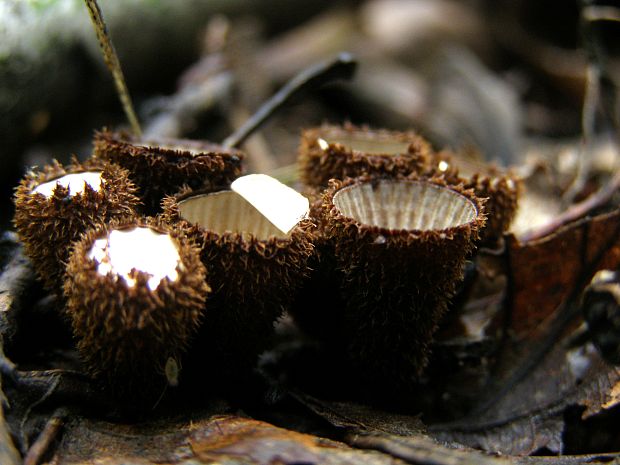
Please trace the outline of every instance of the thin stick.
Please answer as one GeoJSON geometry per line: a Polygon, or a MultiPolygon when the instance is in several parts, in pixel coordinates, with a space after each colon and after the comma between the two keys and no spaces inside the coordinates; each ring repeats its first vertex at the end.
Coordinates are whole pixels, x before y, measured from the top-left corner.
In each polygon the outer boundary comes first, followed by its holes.
{"type": "Polygon", "coordinates": [[[354,74],[358,63],[351,54],[342,52],[334,59],[316,64],[302,71],[289,81],[275,94],[266,102],[239,128],[235,132],[225,139],[222,145],[231,148],[238,147],[273,114],[293,97],[312,88],[316,88],[336,79],[350,79],[354,74]]]}
{"type": "Polygon", "coordinates": [[[134,133],[138,137],[142,135],[142,131],[133,107],[132,101],[127,87],[120,63],[98,5],[97,0],[84,0],[89,12],[92,23],[93,23],[100,46],[103,53],[104,60],[113,77],[116,88],[124,110],[134,133]]]}
{"type": "Polygon", "coordinates": [[[519,241],[524,243],[540,239],[552,233],[561,227],[586,216],[596,209],[604,206],[610,202],[615,194],[620,190],[620,172],[617,172],[599,191],[581,202],[573,205],[563,213],[555,217],[552,222],[539,228],[524,234],[518,237],[519,241]]]}
{"type": "Polygon", "coordinates": [[[35,408],[42,404],[52,396],[57,389],[60,384],[60,377],[56,376],[46,391],[43,396],[30,405],[29,405],[24,414],[20,422],[20,430],[21,442],[23,448],[24,446],[27,450],[31,448],[28,445],[28,439],[25,430],[27,421],[29,420],[30,415],[35,408]]]}
{"type": "Polygon", "coordinates": [[[63,408],[59,408],[48,421],[44,429],[34,443],[29,449],[24,459],[24,465],[39,465],[44,457],[49,451],[50,447],[59,435],[64,425],[65,419],[69,413],[63,408]]]}
{"type": "MultiPolygon", "coordinates": [[[[2,387],[3,376],[0,371],[0,463],[8,465],[19,465],[21,462],[18,451],[16,449],[10,434],[10,430],[4,416],[4,405],[8,405],[8,401],[5,396],[2,387]]],[[[0,359],[2,359],[3,351],[3,343],[1,335],[0,337],[0,359]]]]}
{"type": "Polygon", "coordinates": [[[584,49],[588,58],[586,86],[582,114],[582,141],[576,177],[564,198],[572,203],[577,194],[583,189],[590,171],[591,162],[588,156],[587,147],[596,134],[595,128],[597,112],[600,106],[604,117],[614,131],[614,137],[616,144],[620,144],[620,123],[616,115],[617,91],[614,80],[608,65],[608,53],[601,39],[600,32],[592,26],[594,22],[603,21],[620,21],[620,9],[613,7],[603,7],[592,5],[592,0],[582,0],[581,25],[584,49]]]}

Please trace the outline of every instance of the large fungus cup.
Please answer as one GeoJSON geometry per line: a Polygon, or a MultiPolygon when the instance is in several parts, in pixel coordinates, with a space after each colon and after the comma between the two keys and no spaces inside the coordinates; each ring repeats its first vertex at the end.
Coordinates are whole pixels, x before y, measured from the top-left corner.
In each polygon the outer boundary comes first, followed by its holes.
{"type": "Polygon", "coordinates": [[[183,185],[195,189],[203,188],[211,189],[229,186],[232,181],[241,175],[243,152],[218,145],[188,140],[166,139],[140,139],[124,133],[116,133],[106,130],[95,133],[94,144],[94,157],[111,161],[129,170],[132,179],[138,187],[148,214],[159,211],[162,199],[179,191],[183,185]]]}
{"type": "Polygon", "coordinates": [[[332,180],[323,197],[323,211],[326,237],[333,242],[338,269],[343,272],[342,295],[345,303],[343,336],[350,359],[366,379],[399,387],[411,386],[418,378],[428,361],[429,344],[458,282],[462,279],[464,264],[485,221],[481,203],[472,192],[453,186],[448,186],[441,180],[373,179],[363,177],[341,181],[332,180]]]}
{"type": "Polygon", "coordinates": [[[198,247],[182,233],[159,221],[127,219],[90,231],[76,244],[67,267],[67,278],[64,289],[67,300],[67,309],[81,356],[90,375],[126,400],[133,402],[136,398],[148,403],[161,394],[167,385],[177,385],[182,356],[199,325],[205,306],[205,300],[210,289],[206,280],[206,270],[200,259],[198,247]]]}
{"type": "Polygon", "coordinates": [[[300,178],[309,187],[326,187],[330,179],[341,179],[369,174],[387,175],[391,176],[425,172],[429,169],[431,161],[431,148],[423,138],[412,132],[402,132],[383,130],[371,130],[367,128],[359,128],[349,124],[343,126],[326,125],[316,128],[307,129],[302,132],[299,156],[300,178]]]}
{"type": "Polygon", "coordinates": [[[254,366],[258,355],[268,347],[275,322],[289,306],[296,290],[307,275],[307,262],[313,250],[309,233],[310,221],[306,218],[308,211],[308,201],[297,192],[264,175],[251,175],[240,178],[231,185],[233,189],[208,193],[189,191],[164,199],[164,219],[182,228],[201,245],[202,259],[209,272],[213,292],[197,342],[200,346],[200,363],[219,367],[223,373],[234,376],[246,373],[254,366]]]}
{"type": "MultiPolygon", "coordinates": [[[[269,195],[269,187],[278,181],[272,180],[258,186],[245,185],[248,189],[228,190],[209,193],[192,191],[184,192],[164,200],[164,219],[182,228],[201,245],[202,259],[210,274],[210,281],[213,291],[197,343],[201,348],[194,351],[201,356],[199,363],[218,368],[226,374],[235,376],[249,372],[256,362],[258,354],[268,347],[275,322],[289,306],[295,292],[307,274],[307,262],[313,250],[310,238],[310,222],[306,218],[308,207],[307,199],[281,184],[275,195],[269,195]]],[[[237,188],[240,182],[255,175],[264,180],[261,174],[242,177],[233,183],[232,188],[237,188]]]]}
{"type": "Polygon", "coordinates": [[[66,262],[69,256],[71,244],[90,228],[96,227],[117,218],[133,215],[139,204],[134,185],[129,179],[127,171],[115,165],[101,161],[88,161],[81,163],[74,159],[70,165],[64,167],[56,161],[37,172],[31,172],[24,177],[16,190],[14,224],[24,247],[25,253],[31,260],[38,275],[48,289],[60,295],[62,291],[66,262]]]}

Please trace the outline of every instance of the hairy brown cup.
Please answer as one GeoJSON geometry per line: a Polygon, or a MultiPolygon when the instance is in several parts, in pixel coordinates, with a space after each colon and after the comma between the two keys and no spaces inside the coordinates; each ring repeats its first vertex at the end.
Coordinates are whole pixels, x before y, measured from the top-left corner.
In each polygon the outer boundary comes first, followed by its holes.
{"type": "Polygon", "coordinates": [[[287,234],[279,230],[235,192],[226,190],[211,193],[205,192],[187,191],[165,199],[163,217],[170,223],[182,228],[201,245],[201,257],[210,274],[210,283],[213,291],[197,343],[202,363],[211,367],[220,367],[223,372],[235,375],[248,372],[255,365],[258,354],[266,349],[273,333],[273,325],[277,319],[290,304],[294,293],[307,274],[307,262],[312,252],[308,220],[302,220],[287,234]]]}
{"type": "Polygon", "coordinates": [[[188,186],[194,189],[203,188],[210,189],[228,187],[233,180],[241,175],[243,155],[241,151],[225,148],[219,145],[187,140],[165,139],[141,139],[131,135],[104,130],[95,134],[94,143],[94,157],[114,162],[130,171],[132,180],[138,185],[140,195],[144,202],[147,213],[151,214],[160,210],[161,202],[164,196],[175,194],[183,186],[188,186]]]}
{"type": "Polygon", "coordinates": [[[462,184],[465,189],[473,189],[477,197],[486,199],[485,206],[485,212],[487,216],[486,226],[481,233],[481,242],[487,245],[491,245],[499,239],[509,228],[517,212],[518,202],[522,189],[522,182],[516,174],[507,169],[503,170],[497,167],[483,163],[464,160],[462,156],[448,151],[444,151],[434,155],[434,163],[433,172],[442,175],[449,184],[462,184]]]}
{"type": "Polygon", "coordinates": [[[103,224],[113,219],[134,214],[139,204],[134,185],[129,179],[129,172],[117,166],[100,160],[96,161],[90,160],[80,164],[75,157],[70,165],[63,166],[56,161],[39,171],[32,171],[23,178],[16,190],[14,223],[27,255],[31,260],[38,275],[49,290],[61,294],[66,264],[72,243],[78,239],[86,230],[103,224]],[[87,182],[79,180],[66,187],[62,185],[67,175],[81,175],[89,172],[98,185],[94,187],[87,182]],[[41,190],[46,184],[48,189],[41,190]]]}
{"type": "Polygon", "coordinates": [[[175,363],[178,371],[181,359],[201,321],[209,288],[206,279],[206,270],[200,259],[198,247],[180,231],[158,220],[128,218],[91,230],[76,244],[68,264],[64,290],[67,298],[67,310],[80,353],[89,374],[126,401],[152,403],[168,384],[175,385],[177,381],[166,374],[167,364],[175,363]],[[154,263],[159,266],[168,257],[172,251],[172,264],[168,264],[168,274],[159,276],[152,268],[154,263]],[[145,243],[152,238],[160,242],[156,250],[143,249],[145,243]]]}
{"type": "Polygon", "coordinates": [[[431,158],[431,147],[423,138],[412,132],[402,132],[383,130],[373,130],[348,124],[342,126],[326,125],[316,128],[307,129],[302,132],[299,159],[300,176],[303,183],[312,187],[325,187],[331,178],[340,179],[368,174],[391,175],[407,175],[413,172],[418,173],[426,172],[430,168],[431,158]]]}
{"type": "Polygon", "coordinates": [[[364,377],[403,387],[409,386],[418,378],[428,361],[429,344],[457,284],[462,278],[464,264],[485,221],[481,203],[472,192],[457,186],[448,186],[440,179],[372,178],[367,176],[343,181],[333,180],[323,196],[323,211],[326,238],[333,242],[337,265],[343,274],[342,293],[344,301],[343,333],[349,357],[364,377]]]}

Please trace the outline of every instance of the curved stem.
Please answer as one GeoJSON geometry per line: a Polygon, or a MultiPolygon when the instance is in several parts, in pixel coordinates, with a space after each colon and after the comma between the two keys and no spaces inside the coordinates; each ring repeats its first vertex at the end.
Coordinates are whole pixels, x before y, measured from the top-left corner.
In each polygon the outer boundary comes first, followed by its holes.
{"type": "Polygon", "coordinates": [[[272,115],[293,97],[313,88],[317,88],[336,79],[350,79],[354,74],[358,63],[351,54],[343,52],[333,59],[316,64],[303,70],[289,81],[275,94],[266,102],[238,129],[223,141],[223,146],[231,148],[238,147],[258,128],[272,115]]]}
{"type": "Polygon", "coordinates": [[[113,77],[114,83],[122,105],[133,131],[136,136],[141,137],[142,131],[138,119],[135,112],[118,57],[113,45],[99,7],[97,0],[84,0],[86,5],[98,39],[103,54],[104,60],[113,77]]]}

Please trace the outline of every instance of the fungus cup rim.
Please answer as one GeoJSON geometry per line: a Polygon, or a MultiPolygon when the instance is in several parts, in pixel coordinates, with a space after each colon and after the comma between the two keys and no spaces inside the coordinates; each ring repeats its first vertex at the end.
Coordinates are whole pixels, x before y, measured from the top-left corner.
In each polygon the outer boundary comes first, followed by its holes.
{"type": "MultiPolygon", "coordinates": [[[[193,280],[188,280],[189,271],[193,270],[192,275],[201,276],[207,287],[206,295],[211,289],[207,282],[207,272],[200,259],[200,252],[194,241],[182,231],[175,228],[156,218],[127,217],[114,220],[97,228],[87,231],[78,242],[73,245],[70,255],[69,261],[74,261],[73,254],[80,253],[84,271],[93,281],[101,281],[112,284],[116,289],[122,288],[131,298],[144,294],[144,289],[153,294],[168,294],[170,288],[179,285],[185,285],[193,280]],[[131,286],[114,271],[103,274],[98,271],[98,261],[88,255],[96,240],[108,237],[113,230],[124,231],[139,227],[146,228],[160,234],[167,235],[171,238],[179,256],[178,262],[176,266],[177,278],[173,280],[166,276],[162,278],[157,286],[153,290],[146,284],[151,274],[147,272],[134,268],[131,273],[134,277],[136,284],[131,286]],[[198,265],[198,271],[194,267],[198,265]]],[[[66,278],[65,295],[68,295],[68,283],[73,278],[66,278]]]]}
{"type": "Polygon", "coordinates": [[[246,251],[252,249],[265,253],[269,248],[282,249],[287,247],[296,242],[303,236],[307,237],[309,244],[311,235],[310,231],[314,224],[310,218],[301,219],[285,236],[271,236],[265,239],[258,238],[255,234],[248,232],[236,232],[228,231],[220,233],[184,219],[180,214],[179,207],[180,203],[191,198],[224,192],[234,192],[229,189],[193,189],[186,187],[175,195],[165,197],[162,202],[163,216],[168,223],[176,223],[193,234],[199,234],[204,240],[219,246],[238,247],[246,251]]]}
{"type": "Polygon", "coordinates": [[[347,122],[344,126],[334,125],[324,125],[306,130],[305,134],[309,135],[313,141],[313,145],[318,145],[322,152],[327,153],[337,153],[357,159],[360,158],[394,158],[417,154],[430,155],[430,147],[425,139],[413,131],[402,132],[385,129],[372,129],[365,125],[359,127],[347,122]],[[328,138],[359,138],[362,140],[371,142],[375,139],[380,142],[392,142],[406,144],[406,149],[402,151],[387,152],[375,151],[369,152],[362,150],[356,149],[347,144],[340,142],[329,142],[328,138]],[[319,139],[323,139],[329,145],[324,148],[319,145],[319,139]]]}
{"type": "Polygon", "coordinates": [[[211,289],[207,281],[207,270],[200,258],[200,250],[196,243],[182,231],[165,223],[160,219],[129,216],[112,221],[86,233],[74,245],[67,267],[67,273],[64,284],[64,293],[67,300],[67,316],[70,320],[79,351],[88,373],[94,378],[106,381],[117,394],[129,395],[132,401],[139,401],[152,386],[144,385],[143,376],[159,378],[160,365],[169,356],[177,356],[186,352],[204,317],[205,307],[211,289]],[[174,280],[164,277],[153,290],[148,285],[149,273],[134,269],[130,275],[136,282],[132,287],[115,272],[101,274],[98,270],[98,261],[87,256],[96,239],[108,236],[112,231],[128,229],[134,227],[144,227],[169,235],[178,248],[179,260],[176,268],[179,276],[174,280]],[[143,344],[163,353],[162,357],[144,351],[143,344]],[[135,340],[137,334],[140,338],[140,343],[136,345],[135,340]]]}
{"type": "Polygon", "coordinates": [[[182,139],[160,138],[153,137],[142,140],[124,131],[113,132],[105,128],[95,132],[95,143],[104,143],[110,146],[114,146],[117,150],[136,158],[148,152],[148,156],[156,156],[169,163],[177,163],[181,160],[199,161],[203,158],[211,158],[215,156],[227,158],[240,164],[245,157],[244,151],[225,147],[221,145],[189,139],[182,139]],[[174,161],[165,160],[169,157],[174,157],[174,161]],[[184,149],[183,144],[187,144],[187,149],[184,149]]]}
{"type": "Polygon", "coordinates": [[[386,239],[398,237],[420,239],[426,241],[434,240],[439,241],[445,238],[450,239],[457,235],[473,233],[476,240],[486,222],[486,214],[484,210],[485,199],[481,199],[476,196],[473,189],[465,189],[461,184],[455,185],[447,183],[442,177],[429,178],[413,176],[380,177],[365,175],[359,177],[340,180],[332,179],[323,195],[323,214],[327,215],[328,220],[342,224],[343,228],[355,227],[359,232],[367,232],[373,235],[384,235],[386,239]],[[441,229],[395,229],[362,223],[358,220],[345,214],[335,205],[334,200],[338,193],[346,189],[351,189],[366,184],[376,185],[383,182],[396,183],[406,182],[411,183],[427,183],[448,190],[466,200],[474,207],[475,213],[470,221],[441,229]]]}
{"type": "MultiPolygon", "coordinates": [[[[43,184],[54,181],[70,174],[78,174],[90,172],[97,172],[101,174],[101,185],[99,189],[94,189],[87,182],[84,190],[71,195],[72,198],[82,197],[86,195],[102,195],[110,181],[109,177],[115,175],[111,171],[121,170],[126,171],[121,167],[111,161],[89,159],[84,162],[80,162],[74,154],[70,160],[69,164],[63,166],[58,160],[53,159],[50,165],[46,165],[40,170],[31,170],[18,185],[15,189],[16,195],[25,196],[38,196],[48,203],[59,194],[65,198],[65,191],[69,192],[69,188],[57,184],[52,190],[52,194],[47,196],[39,192],[35,192],[36,188],[43,184]]],[[[129,188],[131,194],[135,194],[133,186],[129,188]]]]}

